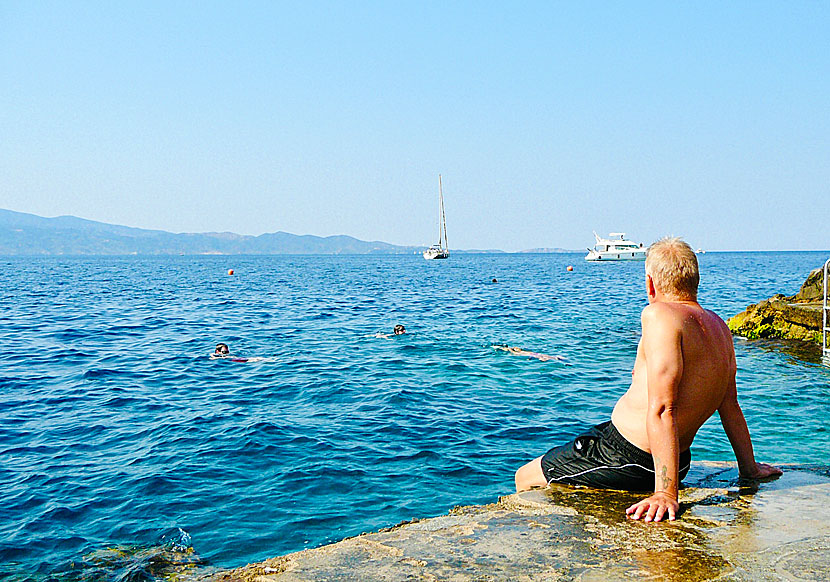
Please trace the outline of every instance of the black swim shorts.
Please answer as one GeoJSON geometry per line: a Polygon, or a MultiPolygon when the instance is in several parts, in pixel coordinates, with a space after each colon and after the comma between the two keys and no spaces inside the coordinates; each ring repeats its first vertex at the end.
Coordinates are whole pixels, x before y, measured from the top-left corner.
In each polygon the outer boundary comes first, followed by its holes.
{"type": "MultiPolygon", "coordinates": [[[[652,455],[640,449],[625,439],[617,430],[612,423],[608,421],[594,427],[568,444],[553,448],[542,457],[541,463],[543,471],[548,483],[558,483],[589,486],[595,488],[637,491],[648,491],[654,488],[654,468],[652,455]]],[[[679,455],[679,479],[682,480],[688,472],[691,460],[691,452],[687,450],[679,455]]]]}

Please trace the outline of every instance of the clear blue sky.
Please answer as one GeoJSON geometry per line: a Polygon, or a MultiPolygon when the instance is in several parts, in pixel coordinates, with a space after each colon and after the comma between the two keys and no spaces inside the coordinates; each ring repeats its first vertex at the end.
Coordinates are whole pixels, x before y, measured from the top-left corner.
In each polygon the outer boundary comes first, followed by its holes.
{"type": "Polygon", "coordinates": [[[830,249],[830,2],[559,3],[459,2],[0,2],[0,207],[47,216],[68,214],[105,222],[182,232],[227,231],[250,234],[279,231],[320,235],[343,234],[400,244],[436,243],[438,174],[443,173],[449,237],[452,248],[585,247],[593,242],[592,232],[621,230],[646,243],[666,234],[683,235],[694,246],[713,250],[830,249]]]}

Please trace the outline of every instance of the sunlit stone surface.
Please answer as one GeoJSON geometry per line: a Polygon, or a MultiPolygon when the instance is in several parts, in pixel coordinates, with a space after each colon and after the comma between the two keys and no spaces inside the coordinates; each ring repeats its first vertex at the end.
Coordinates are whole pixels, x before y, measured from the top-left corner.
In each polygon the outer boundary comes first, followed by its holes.
{"type": "Polygon", "coordinates": [[[739,483],[734,465],[696,462],[686,481],[681,498],[683,515],[675,522],[654,524],[627,520],[623,509],[643,496],[629,493],[560,487],[509,495],[492,505],[457,508],[448,515],[405,524],[384,531],[358,536],[331,545],[296,553],[210,576],[219,581],[429,580],[475,581],[492,580],[542,581],[675,580],[811,580],[829,580],[830,576],[830,481],[827,468],[785,467],[785,474],[776,481],[755,485],[739,483]]]}

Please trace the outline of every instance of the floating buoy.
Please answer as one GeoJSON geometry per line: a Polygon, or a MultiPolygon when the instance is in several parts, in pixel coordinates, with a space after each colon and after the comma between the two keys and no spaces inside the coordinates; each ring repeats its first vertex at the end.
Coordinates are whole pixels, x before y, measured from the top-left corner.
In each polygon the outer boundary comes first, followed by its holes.
{"type": "Polygon", "coordinates": [[[229,269],[228,271],[228,275],[234,275],[234,271],[233,269],[229,269]]]}
{"type": "Polygon", "coordinates": [[[567,271],[571,272],[572,270],[573,272],[573,266],[569,265],[567,267],[567,271]]]}

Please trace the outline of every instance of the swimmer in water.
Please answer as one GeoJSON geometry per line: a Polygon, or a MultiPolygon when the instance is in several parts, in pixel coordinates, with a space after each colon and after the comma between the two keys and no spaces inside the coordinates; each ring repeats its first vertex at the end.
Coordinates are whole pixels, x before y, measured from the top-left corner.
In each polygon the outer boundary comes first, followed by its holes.
{"type": "Polygon", "coordinates": [[[536,352],[528,351],[518,347],[501,345],[493,345],[492,347],[497,350],[504,351],[516,356],[524,356],[537,359],[541,361],[546,361],[555,360],[562,361],[565,359],[561,356],[544,354],[536,352]]]}
{"type": "MultiPolygon", "coordinates": [[[[229,346],[224,343],[218,343],[212,356],[211,355],[211,359],[228,359],[234,362],[247,362],[251,360],[249,358],[239,357],[230,357],[229,346]]],[[[258,360],[262,358],[258,358],[258,360]]]]}
{"type": "MultiPolygon", "coordinates": [[[[393,335],[402,335],[406,333],[405,327],[400,324],[396,324],[393,329],[393,335]]],[[[391,339],[390,334],[383,333],[381,332],[377,332],[374,337],[380,339],[391,339]]]]}

